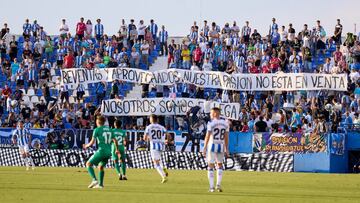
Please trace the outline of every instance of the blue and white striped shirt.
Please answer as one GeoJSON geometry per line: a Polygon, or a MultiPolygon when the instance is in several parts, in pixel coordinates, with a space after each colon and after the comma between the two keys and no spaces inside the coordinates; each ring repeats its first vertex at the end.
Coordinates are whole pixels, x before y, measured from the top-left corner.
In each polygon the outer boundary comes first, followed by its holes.
{"type": "Polygon", "coordinates": [[[82,66],[83,62],[83,56],[81,55],[76,56],[76,57],[75,61],[76,59],[75,64],[76,62],[75,66],[78,68],[82,66]]]}
{"type": "Polygon", "coordinates": [[[128,54],[125,52],[120,52],[119,60],[120,60],[125,58],[125,54],[126,55],[128,54]]]}
{"type": "Polygon", "coordinates": [[[232,51],[231,54],[232,60],[235,60],[237,57],[238,55],[239,57],[240,51],[236,50],[234,51],[232,51]]]}
{"type": "Polygon", "coordinates": [[[66,54],[68,52],[68,48],[70,45],[70,41],[68,40],[64,40],[66,41],[63,41],[62,45],[65,52],[66,54]]]}
{"type": "Polygon", "coordinates": [[[77,88],[77,92],[84,92],[85,90],[85,88],[83,84],[79,84],[77,88]]]}
{"type": "Polygon", "coordinates": [[[261,52],[264,53],[267,49],[268,48],[268,44],[266,43],[262,43],[260,46],[261,52]]]}
{"type": "Polygon", "coordinates": [[[79,41],[74,41],[71,43],[72,51],[74,52],[78,52],[79,51],[80,43],[79,41]]]}
{"type": "Polygon", "coordinates": [[[208,25],[207,25],[203,27],[202,30],[204,36],[207,37],[209,35],[209,31],[210,29],[208,25]]]}
{"type": "Polygon", "coordinates": [[[270,60],[270,56],[268,55],[263,55],[261,58],[261,64],[263,64],[265,62],[269,62],[270,60]]]}
{"type": "Polygon", "coordinates": [[[166,130],[162,125],[158,124],[151,124],[147,126],[145,130],[145,135],[147,135],[150,141],[151,150],[162,151],[163,149],[165,134],[166,130]]]}
{"type": "Polygon", "coordinates": [[[194,40],[196,41],[198,37],[198,32],[194,31],[190,32],[190,33],[189,37],[191,41],[194,40]]]}
{"type": "Polygon", "coordinates": [[[103,35],[104,31],[104,26],[101,24],[96,24],[95,27],[95,35],[103,35]]]}
{"type": "Polygon", "coordinates": [[[242,36],[250,36],[251,32],[251,28],[247,26],[244,26],[242,29],[242,36]]]}
{"type": "Polygon", "coordinates": [[[32,27],[30,23],[25,23],[23,26],[23,32],[26,34],[30,34],[32,27]]]}
{"type": "Polygon", "coordinates": [[[28,77],[30,81],[35,81],[36,73],[36,71],[34,67],[30,68],[28,70],[28,77]]]}
{"type": "Polygon", "coordinates": [[[65,53],[65,49],[61,48],[62,49],[58,49],[57,52],[57,60],[63,60],[64,58],[65,53]]]}
{"type": "Polygon", "coordinates": [[[114,50],[115,49],[111,46],[107,46],[106,45],[105,50],[108,52],[109,56],[113,56],[114,50]]]}
{"type": "Polygon", "coordinates": [[[241,55],[237,56],[235,59],[235,64],[237,68],[238,66],[238,70],[241,72],[243,72],[245,68],[245,58],[241,55]]]}
{"type": "Polygon", "coordinates": [[[18,146],[24,146],[28,145],[29,141],[29,137],[30,133],[28,129],[22,128],[24,129],[18,128],[17,129],[13,131],[13,137],[16,136],[18,146]]]}
{"type": "Polygon", "coordinates": [[[205,60],[206,58],[210,58],[209,59],[211,63],[214,58],[214,51],[210,48],[206,48],[204,52],[204,56],[205,60]]]}
{"type": "Polygon", "coordinates": [[[17,80],[24,80],[24,68],[20,67],[17,71],[17,77],[16,75],[17,80]]]}
{"type": "Polygon", "coordinates": [[[150,32],[151,32],[153,36],[157,36],[156,35],[158,31],[158,27],[155,23],[151,23],[153,24],[150,24],[149,28],[150,26],[150,32]]]}
{"type": "Polygon", "coordinates": [[[46,39],[47,33],[44,31],[40,31],[40,34],[37,34],[40,36],[40,40],[45,41],[46,39]]]}
{"type": "Polygon", "coordinates": [[[37,32],[40,28],[39,24],[35,23],[37,24],[34,23],[32,26],[32,32],[37,32]]]}
{"type": "Polygon", "coordinates": [[[240,39],[238,37],[234,37],[233,39],[232,37],[232,43],[233,47],[237,47],[240,43],[240,39]]]}
{"type": "Polygon", "coordinates": [[[24,124],[24,128],[30,130],[32,128],[32,124],[29,122],[25,123],[24,124]]]}
{"type": "Polygon", "coordinates": [[[114,59],[118,62],[120,61],[120,55],[121,57],[120,53],[114,53],[112,57],[114,59]]]}
{"type": "Polygon", "coordinates": [[[229,51],[223,50],[222,50],[219,55],[220,61],[225,62],[228,60],[229,53],[227,52],[229,51]]]}
{"type": "Polygon", "coordinates": [[[168,32],[166,31],[161,30],[159,33],[159,38],[161,43],[163,43],[167,42],[168,38],[168,32]]]}

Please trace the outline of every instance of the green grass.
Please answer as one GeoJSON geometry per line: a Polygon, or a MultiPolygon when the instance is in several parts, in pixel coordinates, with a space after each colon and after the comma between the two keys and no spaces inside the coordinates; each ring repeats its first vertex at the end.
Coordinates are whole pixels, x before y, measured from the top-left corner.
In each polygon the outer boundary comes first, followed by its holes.
{"type": "Polygon", "coordinates": [[[17,202],[29,203],[34,202],[45,202],[49,203],[66,202],[90,203],[95,202],[124,202],[128,203],[135,202],[157,203],[164,202],[174,203],[211,202],[284,202],[314,202],[318,203],[327,202],[360,202],[360,176],[353,174],[321,174],[287,173],[245,172],[225,171],[223,181],[224,193],[208,193],[208,184],[206,171],[194,171],[170,170],[169,182],[161,185],[159,175],[153,170],[128,169],[128,175],[129,181],[118,181],[115,170],[106,170],[105,177],[105,189],[87,189],[90,179],[84,168],[38,168],[34,171],[25,171],[25,167],[0,167],[0,203],[17,202]]]}

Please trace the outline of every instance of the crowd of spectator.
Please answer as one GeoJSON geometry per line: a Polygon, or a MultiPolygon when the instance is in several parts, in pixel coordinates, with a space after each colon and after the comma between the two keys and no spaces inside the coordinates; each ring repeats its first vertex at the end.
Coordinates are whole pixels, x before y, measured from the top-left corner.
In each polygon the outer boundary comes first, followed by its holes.
{"type": "MultiPolygon", "coordinates": [[[[357,129],[360,123],[359,114],[360,100],[359,93],[360,47],[359,37],[352,33],[348,33],[343,37],[342,32],[343,28],[339,18],[335,25],[333,33],[327,34],[319,19],[312,28],[305,23],[302,30],[296,31],[291,22],[287,27],[278,25],[273,17],[268,33],[260,33],[251,27],[250,22],[246,21],[244,25],[239,27],[234,20],[232,27],[228,22],[222,27],[215,22],[209,23],[205,20],[201,26],[195,22],[190,28],[190,33],[178,44],[172,39],[168,46],[168,67],[200,71],[221,71],[229,74],[240,73],[256,74],[261,73],[305,73],[346,74],[349,82],[348,91],[344,92],[332,90],[310,91],[234,91],[206,89],[187,84],[178,84],[171,87],[160,87],[144,88],[145,96],[167,96],[175,94],[181,97],[203,98],[220,102],[235,102],[241,104],[240,120],[232,121],[232,130],[246,132],[252,131],[263,132],[267,131],[280,132],[312,132],[316,133],[335,132],[342,126],[349,130],[357,129]]],[[[163,122],[172,129],[174,121],[170,117],[163,122]]]]}
{"type": "MultiPolygon", "coordinates": [[[[120,81],[116,81],[109,83],[102,82],[90,87],[80,84],[73,89],[60,83],[60,69],[69,68],[85,68],[90,69],[95,68],[116,67],[120,66],[127,67],[147,69],[153,60],[150,55],[157,57],[158,53],[156,49],[168,39],[168,33],[162,25],[160,29],[153,19],[147,24],[142,20],[136,25],[135,20],[131,19],[129,24],[123,19],[117,34],[110,35],[106,34],[105,28],[100,19],[93,25],[90,19],[85,22],[85,18],[81,18],[76,25],[76,30],[70,31],[66,19],[62,19],[59,28],[59,32],[53,36],[48,35],[44,28],[35,19],[32,24],[28,18],[23,25],[23,34],[15,35],[10,32],[10,28],[6,22],[1,30],[0,43],[0,51],[1,55],[0,62],[0,121],[2,127],[15,127],[18,120],[23,118],[28,128],[93,128],[95,116],[99,114],[99,105],[104,98],[122,98],[126,92],[122,91],[123,87],[130,85],[120,81]],[[34,96],[40,96],[38,100],[31,100],[25,95],[34,96]],[[87,90],[94,89],[94,94],[85,96],[87,90]],[[75,90],[75,101],[70,100],[75,90]]],[[[129,124],[126,128],[133,128],[129,124]]]]}
{"type": "MultiPolygon", "coordinates": [[[[129,25],[122,19],[118,34],[106,35],[101,19],[97,19],[94,26],[90,20],[85,21],[81,18],[72,35],[65,19],[62,19],[58,34],[54,36],[48,35],[44,28],[35,19],[32,23],[26,18],[21,36],[12,35],[6,22],[1,30],[0,42],[1,64],[0,72],[1,92],[0,109],[1,127],[15,127],[17,119],[23,119],[29,128],[81,128],[90,129],[94,127],[94,120],[99,113],[101,101],[106,98],[124,98],[126,92],[121,91],[127,84],[122,81],[114,81],[110,83],[101,82],[88,87],[81,84],[76,87],[76,101],[70,102],[69,98],[72,92],[66,85],[61,85],[57,78],[60,68],[81,68],[127,67],[148,69],[151,64],[150,56],[153,52],[168,59],[168,68],[177,68],[201,71],[221,71],[229,74],[242,73],[256,74],[261,73],[316,73],[337,74],[346,73],[349,79],[348,91],[257,91],[232,91],[208,89],[186,84],[178,84],[171,86],[155,86],[143,85],[142,97],[168,97],[172,96],[198,98],[223,102],[236,102],[241,104],[240,120],[232,120],[232,131],[249,132],[253,131],[262,132],[268,131],[281,132],[311,132],[320,133],[337,131],[340,126],[350,126],[346,129],[356,129],[360,123],[359,114],[360,107],[359,70],[360,43],[357,35],[352,33],[342,34],[343,28],[338,18],[333,33],[327,33],[318,19],[313,28],[304,23],[302,30],[296,31],[291,22],[287,27],[278,25],[273,17],[268,33],[259,33],[247,20],[242,27],[234,21],[231,26],[228,22],[222,26],[213,21],[210,25],[206,20],[199,26],[196,21],[190,28],[190,33],[179,42],[170,38],[165,26],[160,27],[151,19],[148,25],[142,20],[135,26],[135,20],[131,19],[129,25]],[[23,100],[25,94],[30,92],[40,92],[41,99],[37,102],[23,100]],[[85,91],[90,88],[96,89],[90,100],[85,98],[85,91]]],[[[180,116],[169,115],[162,118],[161,122],[170,130],[188,128],[187,120],[180,116]]],[[[144,129],[148,121],[143,117],[129,117],[121,117],[125,129],[144,129]]],[[[110,116],[108,121],[111,126],[115,118],[110,116]]]]}

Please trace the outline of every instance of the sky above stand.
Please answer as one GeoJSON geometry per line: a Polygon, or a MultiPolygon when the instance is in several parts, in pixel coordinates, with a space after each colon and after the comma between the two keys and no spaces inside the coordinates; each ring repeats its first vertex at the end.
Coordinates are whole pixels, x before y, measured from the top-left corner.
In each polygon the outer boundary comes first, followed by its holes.
{"type": "Polygon", "coordinates": [[[252,0],[248,1],[240,0],[223,0],[219,1],[213,0],[132,0],[128,1],[120,0],[103,1],[85,0],[63,0],[59,1],[47,0],[33,0],[29,1],[19,0],[14,0],[10,1],[0,0],[1,4],[1,11],[0,24],[8,23],[12,33],[18,34],[22,34],[22,26],[26,18],[29,18],[31,22],[35,19],[43,26],[49,35],[57,35],[62,18],[66,19],[72,33],[75,33],[75,26],[80,17],[91,20],[94,25],[97,18],[101,18],[105,28],[105,32],[109,34],[113,34],[117,32],[123,17],[128,24],[131,18],[135,19],[136,26],[141,18],[148,24],[150,19],[154,19],[158,26],[165,25],[168,31],[170,36],[184,36],[188,34],[191,26],[195,20],[201,26],[204,19],[210,22],[214,21],[223,26],[226,21],[231,24],[235,20],[239,26],[243,26],[246,20],[250,21],[250,26],[258,30],[262,35],[268,32],[272,17],[276,18],[279,26],[284,25],[287,27],[291,22],[298,33],[305,22],[311,27],[315,26],[315,22],[319,19],[324,27],[328,35],[333,33],[337,18],[341,19],[344,28],[344,32],[354,32],[354,23],[358,24],[357,32],[360,32],[360,0],[257,0],[252,0]]]}

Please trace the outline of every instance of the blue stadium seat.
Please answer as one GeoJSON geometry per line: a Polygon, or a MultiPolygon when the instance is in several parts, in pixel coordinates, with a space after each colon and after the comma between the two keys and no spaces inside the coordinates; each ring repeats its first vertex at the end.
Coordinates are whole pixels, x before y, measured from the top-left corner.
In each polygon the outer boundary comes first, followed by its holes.
{"type": "Polygon", "coordinates": [[[70,123],[65,123],[64,126],[65,129],[69,129],[72,128],[72,124],[70,123]]]}
{"type": "Polygon", "coordinates": [[[18,41],[18,43],[23,43],[24,41],[24,37],[23,36],[19,36],[18,41]]]}
{"type": "Polygon", "coordinates": [[[42,92],[41,89],[37,89],[35,94],[37,95],[35,96],[42,96],[42,92]]]}

